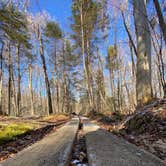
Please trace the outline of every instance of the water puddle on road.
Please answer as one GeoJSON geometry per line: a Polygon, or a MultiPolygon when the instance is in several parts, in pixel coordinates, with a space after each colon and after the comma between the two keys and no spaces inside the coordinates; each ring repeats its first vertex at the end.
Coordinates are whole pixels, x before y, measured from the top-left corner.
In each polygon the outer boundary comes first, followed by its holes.
{"type": "Polygon", "coordinates": [[[88,166],[88,161],[86,147],[85,138],[83,132],[83,125],[80,121],[79,127],[74,143],[72,151],[71,162],[70,160],[69,166],[88,166]]]}

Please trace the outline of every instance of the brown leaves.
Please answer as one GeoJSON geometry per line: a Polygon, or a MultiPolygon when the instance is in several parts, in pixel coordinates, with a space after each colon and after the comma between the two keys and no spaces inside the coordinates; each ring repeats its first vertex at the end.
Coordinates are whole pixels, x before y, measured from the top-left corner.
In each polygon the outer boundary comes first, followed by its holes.
{"type": "Polygon", "coordinates": [[[166,161],[166,99],[154,101],[148,105],[143,107],[138,110],[131,116],[125,118],[125,119],[118,123],[113,122],[107,123],[102,122],[104,121],[98,121],[99,125],[103,128],[117,135],[118,136],[122,137],[131,143],[132,143],[152,153],[161,159],[165,161],[166,161]]]}
{"type": "MultiPolygon", "coordinates": [[[[58,127],[59,127],[66,122],[68,118],[65,116],[61,116],[53,117],[52,115],[51,120],[49,118],[43,122],[45,122],[43,127],[41,126],[41,122],[39,118],[38,120],[37,118],[36,123],[39,123],[40,126],[41,127],[35,130],[30,131],[24,134],[17,136],[16,139],[5,143],[1,146],[0,147],[0,161],[2,161],[8,158],[13,156],[15,154],[27,147],[40,140],[45,136],[51,133],[56,131],[58,127]],[[51,126],[50,124],[51,121],[51,126]]],[[[11,119],[10,122],[11,124],[11,119]]]]}

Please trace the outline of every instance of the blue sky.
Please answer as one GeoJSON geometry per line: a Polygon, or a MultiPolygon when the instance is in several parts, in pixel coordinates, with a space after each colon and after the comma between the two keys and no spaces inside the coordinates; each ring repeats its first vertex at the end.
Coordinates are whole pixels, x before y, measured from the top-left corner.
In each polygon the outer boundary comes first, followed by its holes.
{"type": "MultiPolygon", "coordinates": [[[[44,10],[48,12],[51,16],[52,17],[58,22],[62,30],[66,32],[70,32],[70,26],[71,22],[70,22],[69,18],[71,15],[71,8],[72,0],[30,0],[30,10],[32,13],[36,13],[44,10]]],[[[122,26],[118,21],[117,30],[117,38],[124,39],[125,33],[124,29],[120,26],[122,26]]],[[[109,35],[109,43],[112,44],[114,43],[114,36],[113,38],[114,33],[113,31],[111,32],[110,30],[109,35]]]]}
{"type": "MultiPolygon", "coordinates": [[[[72,0],[30,0],[30,12],[35,13],[40,12],[44,10],[48,12],[51,16],[53,18],[58,22],[61,28],[64,32],[71,32],[70,27],[71,22],[69,19],[70,16],[71,18],[71,8],[72,0]]],[[[122,48],[123,46],[123,57],[126,53],[126,55],[129,55],[129,51],[128,44],[126,43],[128,40],[128,38],[123,25],[122,18],[118,18],[118,20],[116,23],[117,24],[116,28],[117,32],[117,37],[118,47],[120,44],[122,48]]],[[[109,30],[109,36],[107,42],[106,40],[100,44],[99,45],[102,56],[105,57],[107,53],[107,46],[109,45],[113,45],[114,43],[114,32],[113,25],[114,27],[115,22],[111,22],[112,20],[110,19],[111,28],[109,30]]],[[[134,32],[134,29],[132,8],[132,7],[131,3],[129,3],[129,11],[131,11],[131,16],[130,14],[131,22],[131,27],[134,32]]],[[[151,2],[148,7],[149,7],[148,13],[149,12],[150,12],[152,8],[153,11],[153,8],[151,2]]],[[[109,13],[114,15],[112,8],[113,6],[110,5],[110,9],[109,13]]],[[[130,57],[131,56],[125,56],[124,61],[129,61],[130,57]]],[[[108,75],[108,71],[107,69],[104,71],[105,75],[108,75]]]]}
{"type": "Polygon", "coordinates": [[[68,31],[70,27],[70,23],[69,18],[71,15],[71,4],[72,0],[30,0],[30,11],[32,11],[34,13],[41,12],[39,11],[45,10],[58,22],[63,30],[68,31]]]}
{"type": "MultiPolygon", "coordinates": [[[[30,10],[33,14],[34,13],[40,12],[44,10],[48,12],[59,24],[61,28],[64,32],[71,32],[70,27],[71,22],[69,19],[70,16],[71,18],[71,8],[72,0],[30,0],[30,10]]],[[[114,43],[114,30],[111,29],[109,32],[109,39],[108,37],[109,42],[101,43],[100,46],[100,50],[103,55],[106,56],[107,52],[107,47],[108,43],[109,45],[114,43]]],[[[117,38],[123,40],[125,35],[125,32],[120,22],[117,22],[117,38]]]]}

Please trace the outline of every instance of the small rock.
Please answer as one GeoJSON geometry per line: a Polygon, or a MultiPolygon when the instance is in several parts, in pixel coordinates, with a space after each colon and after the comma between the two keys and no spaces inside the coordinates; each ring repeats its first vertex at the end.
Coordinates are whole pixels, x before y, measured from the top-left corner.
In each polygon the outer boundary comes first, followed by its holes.
{"type": "Polygon", "coordinates": [[[5,155],[9,153],[8,151],[1,151],[0,155],[1,153],[1,155],[5,155]]]}
{"type": "Polygon", "coordinates": [[[75,160],[71,162],[73,163],[71,164],[77,164],[81,162],[79,160],[75,160]]]}
{"type": "Polygon", "coordinates": [[[6,149],[7,151],[17,153],[18,151],[16,148],[12,147],[7,147],[6,149]]]}
{"type": "Polygon", "coordinates": [[[80,152],[79,157],[80,162],[84,162],[83,161],[86,156],[87,155],[83,152],[80,152]]]}
{"type": "Polygon", "coordinates": [[[136,153],[136,155],[141,156],[141,153],[136,153]]]}
{"type": "Polygon", "coordinates": [[[25,143],[25,141],[21,140],[19,140],[17,144],[20,145],[24,145],[25,143]]]}

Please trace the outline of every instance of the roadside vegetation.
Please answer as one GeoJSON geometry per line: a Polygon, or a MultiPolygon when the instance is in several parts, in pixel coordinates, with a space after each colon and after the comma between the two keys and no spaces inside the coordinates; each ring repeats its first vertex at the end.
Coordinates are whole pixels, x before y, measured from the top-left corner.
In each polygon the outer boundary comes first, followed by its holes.
{"type": "Polygon", "coordinates": [[[34,126],[30,124],[22,123],[11,123],[13,124],[4,125],[0,125],[0,145],[1,145],[6,142],[10,140],[12,140],[16,139],[16,137],[20,135],[25,133],[34,129],[34,126]]]}
{"type": "MultiPolygon", "coordinates": [[[[43,3],[30,0],[0,0],[0,144],[3,145],[6,141],[15,140],[19,135],[23,135],[36,129],[33,124],[37,125],[37,129],[44,128],[42,135],[34,136],[34,132],[30,137],[35,137],[35,141],[44,137],[45,133],[52,130],[58,124],[66,122],[75,114],[86,116],[96,120],[104,128],[121,136],[127,139],[134,138],[131,142],[137,138],[141,139],[138,135],[145,136],[148,139],[142,138],[145,142],[143,146],[140,140],[141,146],[164,159],[166,158],[160,151],[166,144],[163,140],[165,129],[165,122],[166,74],[166,13],[165,0],[75,0],[68,3],[62,0],[61,5],[65,2],[65,7],[69,5],[70,12],[70,16],[61,10],[58,15],[51,15],[52,11],[38,10],[37,9],[51,8],[59,10],[59,1],[55,1],[49,2],[43,1],[46,6],[40,7],[43,3]],[[155,148],[151,148],[150,144],[160,144],[155,148]],[[71,17],[68,19],[63,17],[71,17]]],[[[30,144],[34,138],[30,138],[30,144]]]]}

